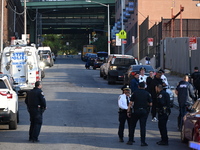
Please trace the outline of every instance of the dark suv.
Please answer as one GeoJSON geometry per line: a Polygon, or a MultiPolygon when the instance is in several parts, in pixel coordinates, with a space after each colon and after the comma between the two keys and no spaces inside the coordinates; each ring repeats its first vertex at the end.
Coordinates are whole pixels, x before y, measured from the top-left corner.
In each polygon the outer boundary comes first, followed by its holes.
{"type": "Polygon", "coordinates": [[[93,68],[95,71],[96,68],[100,68],[100,67],[106,59],[108,57],[108,53],[106,52],[97,52],[97,58],[95,59],[93,68]]]}
{"type": "Polygon", "coordinates": [[[107,63],[106,62],[103,66],[102,75],[104,78],[105,79],[107,78],[109,84],[115,83],[117,81],[123,81],[124,77],[124,74],[127,70],[130,65],[138,64],[138,60],[132,56],[130,55],[128,55],[112,54],[108,56],[107,63]]]}

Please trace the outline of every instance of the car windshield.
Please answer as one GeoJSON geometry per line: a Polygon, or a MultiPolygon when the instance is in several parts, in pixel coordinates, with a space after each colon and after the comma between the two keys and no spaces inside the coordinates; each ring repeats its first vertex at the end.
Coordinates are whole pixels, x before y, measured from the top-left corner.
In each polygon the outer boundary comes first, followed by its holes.
{"type": "Polygon", "coordinates": [[[135,59],[131,58],[133,59],[125,58],[115,58],[114,60],[113,58],[112,64],[117,65],[132,65],[136,64],[136,63],[135,59]]]}
{"type": "Polygon", "coordinates": [[[133,66],[133,69],[131,70],[136,71],[136,70],[139,71],[141,67],[143,67],[147,70],[144,71],[149,73],[150,71],[154,71],[153,70],[152,66],[148,66],[150,65],[146,66],[133,66]]]}
{"type": "Polygon", "coordinates": [[[42,58],[47,59],[48,56],[47,55],[43,55],[42,58]]]}
{"type": "Polygon", "coordinates": [[[97,53],[97,56],[100,57],[108,57],[108,54],[106,53],[97,53]]]}

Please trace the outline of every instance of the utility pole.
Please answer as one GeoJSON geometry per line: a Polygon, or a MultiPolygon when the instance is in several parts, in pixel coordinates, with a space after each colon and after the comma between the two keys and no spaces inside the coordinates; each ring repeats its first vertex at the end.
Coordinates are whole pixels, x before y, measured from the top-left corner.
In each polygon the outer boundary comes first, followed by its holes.
{"type": "MultiPolygon", "coordinates": [[[[125,4],[124,5],[124,0],[121,0],[121,30],[124,30],[124,26],[123,19],[124,17],[123,12],[125,4]]],[[[123,56],[124,54],[124,46],[125,46],[122,42],[121,47],[121,52],[123,56]]]]}
{"type": "Polygon", "coordinates": [[[0,43],[1,43],[0,52],[4,51],[3,50],[3,29],[4,25],[3,27],[4,13],[4,0],[2,0],[2,4],[0,5],[2,5],[1,10],[1,36],[0,34],[1,38],[1,42],[0,43]]]}
{"type": "Polygon", "coordinates": [[[24,0],[24,27],[25,41],[26,45],[27,43],[27,20],[26,15],[27,17],[26,12],[26,0],[24,0]]]}

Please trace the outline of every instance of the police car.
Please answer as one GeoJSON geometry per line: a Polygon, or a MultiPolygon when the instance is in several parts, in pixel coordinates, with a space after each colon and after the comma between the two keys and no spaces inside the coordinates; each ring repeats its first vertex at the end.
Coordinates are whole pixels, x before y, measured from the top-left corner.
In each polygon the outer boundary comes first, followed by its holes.
{"type": "Polygon", "coordinates": [[[17,129],[17,122],[19,122],[18,102],[18,98],[17,94],[13,89],[7,76],[0,76],[0,124],[8,124],[10,130],[11,129],[17,129]]]}

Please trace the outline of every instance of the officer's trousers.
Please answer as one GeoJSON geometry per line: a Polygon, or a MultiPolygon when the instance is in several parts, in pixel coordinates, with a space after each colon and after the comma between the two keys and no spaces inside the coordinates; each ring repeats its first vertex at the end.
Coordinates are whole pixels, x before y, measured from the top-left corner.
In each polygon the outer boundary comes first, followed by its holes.
{"type": "Polygon", "coordinates": [[[146,123],[148,116],[148,111],[145,109],[136,109],[135,111],[134,109],[134,114],[133,112],[131,116],[130,129],[130,136],[129,141],[133,141],[134,139],[134,134],[137,122],[139,119],[140,125],[140,130],[141,142],[144,143],[145,143],[146,133],[146,123]]]}
{"type": "Polygon", "coordinates": [[[127,120],[129,135],[127,136],[130,136],[130,119],[127,115],[127,112],[119,112],[119,125],[118,134],[119,138],[123,138],[124,137],[124,133],[125,123],[127,120]]]}
{"type": "Polygon", "coordinates": [[[164,142],[168,142],[167,126],[168,116],[168,115],[164,113],[162,114],[158,114],[158,126],[161,136],[161,140],[164,142]]]}
{"type": "Polygon", "coordinates": [[[34,140],[34,141],[38,140],[38,137],[41,129],[42,123],[42,118],[43,120],[42,115],[42,111],[40,109],[36,108],[31,108],[29,109],[30,119],[30,123],[29,136],[29,140],[34,140]]]}
{"type": "Polygon", "coordinates": [[[152,117],[152,118],[156,117],[157,110],[156,112],[157,104],[157,98],[153,98],[152,101],[153,99],[152,104],[153,102],[151,111],[152,117]]]}
{"type": "Polygon", "coordinates": [[[187,112],[186,110],[186,106],[182,106],[181,108],[179,105],[179,110],[178,123],[178,127],[180,131],[182,128],[183,122],[183,118],[187,112]]]}

